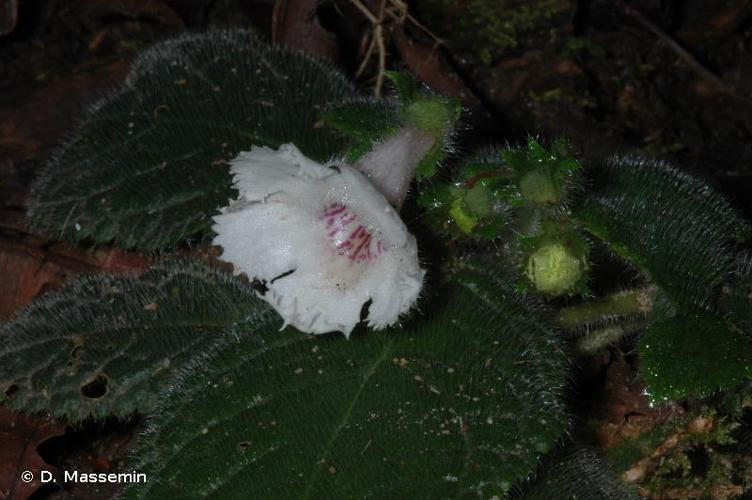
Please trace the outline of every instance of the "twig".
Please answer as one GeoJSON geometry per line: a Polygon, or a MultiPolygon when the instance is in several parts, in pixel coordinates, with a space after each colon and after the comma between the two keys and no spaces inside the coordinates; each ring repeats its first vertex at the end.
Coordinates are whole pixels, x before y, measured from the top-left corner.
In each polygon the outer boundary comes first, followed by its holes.
{"type": "Polygon", "coordinates": [[[399,13],[399,16],[390,10],[387,11],[391,16],[401,24],[404,24],[406,20],[432,38],[437,45],[441,45],[445,42],[431,31],[431,30],[421,23],[413,16],[409,12],[407,4],[401,0],[389,0],[389,3],[394,6],[399,13]]]}
{"type": "Polygon", "coordinates": [[[374,91],[375,96],[380,96],[386,71],[386,50],[383,35],[383,27],[381,23],[383,19],[385,0],[382,0],[379,17],[380,21],[374,28],[374,35],[378,49],[378,69],[374,91]]]}
{"type": "Polygon", "coordinates": [[[362,60],[355,74],[356,79],[360,77],[365,70],[370,59],[373,53],[376,43],[376,38],[373,36],[369,36],[370,41],[364,55],[362,60]]]}
{"type": "MultiPolygon", "coordinates": [[[[380,6],[378,17],[364,4],[359,0],[349,0],[372,24],[372,37],[377,49],[378,59],[378,69],[373,94],[380,97],[386,70],[386,48],[383,35],[383,25],[385,8],[387,0],[382,0],[380,6]]],[[[373,52],[372,47],[369,48],[357,73],[361,73],[364,69],[373,52]]]]}
{"type": "Polygon", "coordinates": [[[378,20],[374,14],[359,0],[349,0],[372,24],[378,24],[378,20]]]}
{"type": "Polygon", "coordinates": [[[752,103],[752,99],[740,94],[717,75],[704,66],[696,57],[683,47],[673,38],[665,32],[656,24],[644,16],[638,11],[621,0],[616,0],[615,3],[623,12],[636,20],[666,44],[694,71],[714,85],[721,91],[733,97],[748,103],[752,103]]]}
{"type": "Polygon", "coordinates": [[[408,12],[408,5],[402,0],[381,0],[378,15],[373,12],[362,0],[349,0],[363,15],[372,25],[370,37],[370,42],[356,73],[356,77],[361,76],[365,71],[374,52],[377,54],[377,73],[375,77],[374,92],[376,96],[381,95],[386,72],[386,60],[387,54],[384,36],[384,24],[387,17],[391,18],[399,24],[404,24],[406,20],[432,38],[435,42],[434,50],[444,42],[408,12]]]}

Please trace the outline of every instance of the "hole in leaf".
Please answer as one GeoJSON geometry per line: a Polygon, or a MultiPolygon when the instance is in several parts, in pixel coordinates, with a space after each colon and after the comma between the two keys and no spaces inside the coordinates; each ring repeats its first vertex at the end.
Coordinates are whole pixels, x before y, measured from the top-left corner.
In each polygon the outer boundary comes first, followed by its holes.
{"type": "Polygon", "coordinates": [[[68,363],[67,363],[69,367],[73,367],[77,366],[81,356],[83,349],[83,345],[76,345],[71,351],[69,357],[68,363]]]}
{"type": "Polygon", "coordinates": [[[251,283],[251,287],[257,292],[262,295],[265,295],[268,290],[269,290],[266,284],[266,280],[260,280],[256,278],[255,277],[251,283]]]}
{"type": "Polygon", "coordinates": [[[6,398],[11,398],[18,392],[19,388],[20,387],[16,384],[12,384],[6,388],[4,392],[6,398]]]}
{"type": "Polygon", "coordinates": [[[290,270],[285,272],[277,276],[269,282],[273,284],[276,281],[292,274],[296,271],[296,269],[292,269],[290,270]]]}
{"type": "Polygon", "coordinates": [[[704,476],[709,472],[711,461],[709,454],[703,446],[699,446],[689,450],[686,455],[690,462],[691,466],[691,474],[694,476],[704,476]]]}
{"type": "Polygon", "coordinates": [[[83,346],[79,345],[74,347],[71,351],[70,356],[71,359],[78,359],[83,348],[83,346]]]}
{"type": "Polygon", "coordinates": [[[243,442],[238,443],[238,447],[241,452],[245,452],[250,446],[250,442],[246,441],[241,441],[243,442]]]}
{"type": "Polygon", "coordinates": [[[108,379],[104,374],[100,374],[85,384],[81,386],[81,392],[84,397],[91,399],[97,399],[103,397],[107,393],[108,387],[108,379]]]}

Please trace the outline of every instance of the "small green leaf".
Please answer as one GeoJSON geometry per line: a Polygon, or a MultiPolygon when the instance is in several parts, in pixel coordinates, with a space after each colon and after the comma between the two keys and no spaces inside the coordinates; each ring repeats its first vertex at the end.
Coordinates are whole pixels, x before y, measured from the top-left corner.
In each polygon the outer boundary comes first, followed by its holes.
{"type": "Polygon", "coordinates": [[[270,314],[248,287],[228,273],[196,262],[176,261],[156,266],[140,278],[118,278],[94,275],[76,280],[59,292],[47,295],[24,310],[0,331],[0,389],[10,396],[7,402],[12,408],[30,412],[43,411],[75,421],[89,417],[126,416],[136,411],[150,411],[164,383],[189,360],[203,352],[237,321],[244,320],[247,330],[270,314]]]}
{"type": "Polygon", "coordinates": [[[487,287],[488,279],[466,271],[457,281],[438,290],[427,317],[414,317],[403,329],[380,333],[366,332],[346,340],[339,336],[305,336],[287,329],[277,333],[268,329],[248,331],[238,324],[238,340],[225,342],[187,370],[161,400],[148,431],[141,438],[132,467],[149,475],[148,483],[130,484],[123,498],[213,497],[218,498],[488,498],[505,493],[515,481],[530,474],[540,456],[550,449],[568,425],[562,398],[567,362],[558,342],[539,314],[519,304],[510,293],[487,287]]]}
{"type": "Polygon", "coordinates": [[[113,241],[120,246],[151,251],[177,245],[187,238],[210,231],[211,217],[235,195],[226,162],[253,145],[277,146],[293,141],[306,155],[322,161],[346,148],[345,138],[324,126],[320,119],[325,107],[357,97],[355,90],[338,70],[326,64],[264,43],[248,31],[215,30],[200,34],[187,34],[158,44],[138,57],[122,87],[92,108],[70,140],[54,157],[35,185],[29,209],[32,229],[69,241],[91,240],[101,244],[113,241]]]}
{"type": "Polygon", "coordinates": [[[406,106],[414,102],[421,91],[420,86],[416,79],[411,75],[407,73],[394,71],[386,71],[385,74],[391,81],[395,88],[397,96],[402,105],[406,106]]]}
{"type": "Polygon", "coordinates": [[[715,392],[736,386],[752,375],[752,343],[738,332],[725,320],[708,311],[698,311],[694,313],[655,319],[641,340],[640,353],[641,371],[645,380],[649,397],[656,402],[681,399],[688,397],[705,397],[715,392]]]}
{"type": "Polygon", "coordinates": [[[324,115],[324,119],[327,124],[353,139],[354,143],[348,151],[346,159],[350,162],[355,162],[372,149],[374,143],[396,132],[402,122],[397,108],[388,100],[364,99],[332,106],[324,115]]]}

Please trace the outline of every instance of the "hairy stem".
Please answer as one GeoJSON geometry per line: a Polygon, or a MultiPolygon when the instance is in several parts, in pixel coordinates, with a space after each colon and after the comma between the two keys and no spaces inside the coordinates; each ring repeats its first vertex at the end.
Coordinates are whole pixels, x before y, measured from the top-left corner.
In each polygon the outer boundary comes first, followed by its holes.
{"type": "Polygon", "coordinates": [[[622,291],[603,297],[593,301],[564,308],[559,313],[559,322],[564,329],[573,330],[616,317],[625,316],[632,314],[648,314],[652,309],[654,299],[657,289],[654,285],[622,291]]]}
{"type": "Polygon", "coordinates": [[[647,325],[647,320],[640,320],[628,322],[611,324],[591,331],[576,341],[575,348],[576,352],[583,355],[592,355],[609,345],[613,344],[625,337],[643,330],[647,325]]]}

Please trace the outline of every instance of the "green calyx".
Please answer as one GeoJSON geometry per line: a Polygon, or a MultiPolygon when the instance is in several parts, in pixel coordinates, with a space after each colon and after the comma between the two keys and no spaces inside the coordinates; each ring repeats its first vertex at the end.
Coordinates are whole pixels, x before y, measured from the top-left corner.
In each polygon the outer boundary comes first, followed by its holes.
{"type": "Polygon", "coordinates": [[[519,186],[521,194],[524,199],[536,204],[554,204],[561,201],[562,191],[548,172],[544,170],[533,170],[524,175],[519,182],[519,186]]]}
{"type": "Polygon", "coordinates": [[[372,150],[375,144],[387,140],[401,129],[414,128],[427,134],[436,141],[433,145],[423,156],[416,168],[416,176],[420,179],[432,177],[436,172],[438,166],[444,158],[452,137],[454,126],[461,114],[461,105],[457,99],[435,94],[424,88],[410,75],[397,72],[386,72],[396,90],[394,98],[360,98],[331,107],[323,115],[323,122],[349,138],[350,143],[344,157],[348,162],[356,162],[372,150]]]}
{"type": "Polygon", "coordinates": [[[445,184],[434,182],[429,185],[421,185],[422,191],[418,199],[419,204],[425,209],[429,220],[432,224],[456,237],[464,238],[469,237],[485,240],[497,239],[509,222],[510,205],[504,200],[509,198],[509,179],[499,168],[503,165],[496,159],[481,155],[461,166],[454,182],[445,184]]]}
{"type": "Polygon", "coordinates": [[[459,229],[467,234],[471,234],[476,226],[482,221],[494,215],[493,210],[493,192],[486,186],[482,184],[478,184],[469,189],[462,190],[459,197],[452,202],[449,213],[454,219],[459,229]]]}
{"type": "Polygon", "coordinates": [[[431,178],[437,171],[437,167],[443,159],[456,122],[459,118],[461,113],[461,105],[457,99],[439,95],[422,88],[414,77],[405,73],[387,72],[387,77],[391,79],[396,89],[400,117],[405,126],[410,126],[427,133],[435,139],[435,144],[427,153],[418,165],[416,172],[418,179],[431,178]]]}
{"type": "Polygon", "coordinates": [[[569,152],[565,141],[558,139],[547,149],[533,138],[529,138],[526,149],[508,149],[500,153],[502,159],[514,173],[522,204],[553,207],[564,203],[574,183],[575,174],[581,170],[581,166],[569,152]]]}
{"type": "Polygon", "coordinates": [[[463,202],[462,198],[457,198],[452,203],[449,212],[459,229],[465,233],[470,234],[477,225],[478,223],[478,219],[470,214],[468,212],[467,208],[463,202]]]}
{"type": "MultiPolygon", "coordinates": [[[[521,217],[520,211],[532,212],[535,220],[561,216],[565,212],[581,166],[569,153],[565,141],[557,140],[547,148],[531,137],[525,148],[510,148],[483,152],[459,165],[452,184],[424,186],[419,203],[430,212],[439,213],[434,218],[441,226],[458,236],[490,240],[497,239],[509,228],[511,223],[521,217]]],[[[441,116],[435,103],[425,100],[418,100],[409,106],[424,106],[422,113],[435,118],[441,116]]],[[[424,127],[436,126],[427,120],[424,127]]],[[[532,236],[526,231],[522,232],[527,236],[532,236]]],[[[523,217],[529,218],[530,212],[523,217]]]]}
{"type": "Polygon", "coordinates": [[[414,126],[433,135],[438,139],[443,138],[459,116],[460,108],[459,103],[454,99],[450,99],[438,96],[430,96],[423,94],[417,94],[416,99],[405,107],[403,112],[407,121],[414,126]]]}

